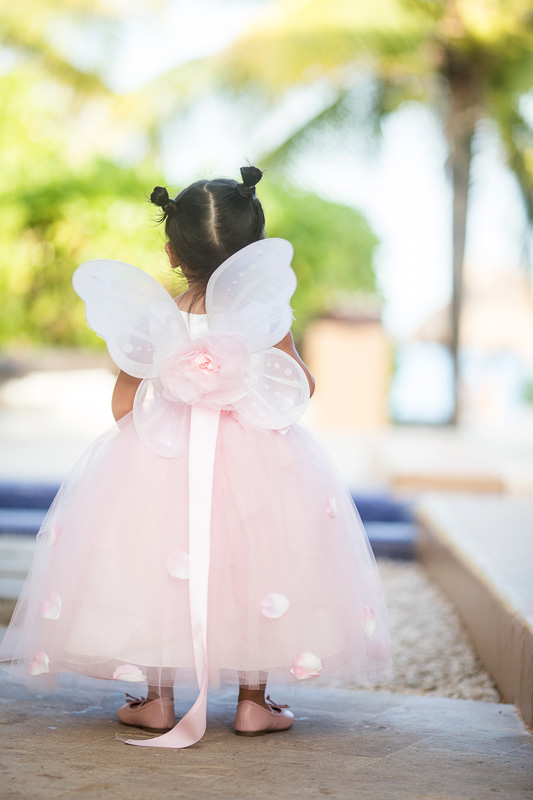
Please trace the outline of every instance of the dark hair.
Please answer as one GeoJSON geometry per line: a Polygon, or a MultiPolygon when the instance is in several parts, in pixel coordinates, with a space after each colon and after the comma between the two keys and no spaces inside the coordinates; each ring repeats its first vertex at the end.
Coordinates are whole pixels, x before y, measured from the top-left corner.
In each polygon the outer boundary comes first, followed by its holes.
{"type": "Polygon", "coordinates": [[[166,188],[155,187],[149,200],[163,209],[160,221],[165,221],[165,232],[177,259],[190,285],[197,285],[197,296],[201,295],[215,269],[233,254],[253,242],[265,237],[265,219],[261,204],[255,193],[255,186],[261,180],[262,171],[253,166],[241,168],[242,183],[229,179],[199,180],[182,190],[175,199],[171,199],[166,188]]]}

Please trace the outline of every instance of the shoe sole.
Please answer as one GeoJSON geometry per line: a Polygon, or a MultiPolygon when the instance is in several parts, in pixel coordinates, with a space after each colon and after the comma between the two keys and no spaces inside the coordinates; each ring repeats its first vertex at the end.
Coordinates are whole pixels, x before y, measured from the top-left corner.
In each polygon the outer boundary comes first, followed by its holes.
{"type": "Polygon", "coordinates": [[[147,727],[139,725],[134,725],[122,722],[123,721],[119,720],[120,724],[121,724],[127,727],[134,727],[141,730],[152,733],[158,733],[163,734],[169,732],[172,728],[159,729],[147,727]]]}
{"type": "Polygon", "coordinates": [[[147,732],[158,733],[163,734],[168,732],[172,730],[172,728],[158,729],[151,728],[142,726],[141,729],[147,732]]]}
{"type": "Polygon", "coordinates": [[[239,731],[234,729],[234,733],[237,735],[247,737],[252,737],[264,735],[271,733],[285,732],[291,729],[292,725],[288,728],[284,729],[275,729],[259,731],[239,731]]]}

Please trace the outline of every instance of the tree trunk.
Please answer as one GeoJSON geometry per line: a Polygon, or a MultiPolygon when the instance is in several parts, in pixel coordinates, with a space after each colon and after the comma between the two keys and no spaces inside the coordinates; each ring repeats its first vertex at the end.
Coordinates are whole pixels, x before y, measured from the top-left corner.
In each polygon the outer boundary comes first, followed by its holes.
{"type": "Polygon", "coordinates": [[[452,177],[453,207],[453,277],[450,328],[450,346],[453,363],[453,408],[449,423],[456,425],[460,415],[460,370],[459,363],[460,341],[460,327],[463,293],[463,273],[468,205],[472,144],[478,113],[479,83],[470,65],[455,56],[449,55],[445,73],[449,83],[450,93],[447,122],[447,132],[450,152],[449,161],[452,177]]]}

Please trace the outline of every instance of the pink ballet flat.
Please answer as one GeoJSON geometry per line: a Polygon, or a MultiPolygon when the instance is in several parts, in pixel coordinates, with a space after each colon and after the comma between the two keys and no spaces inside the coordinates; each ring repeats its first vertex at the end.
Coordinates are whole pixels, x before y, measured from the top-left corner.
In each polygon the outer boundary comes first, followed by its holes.
{"type": "Polygon", "coordinates": [[[127,703],[119,709],[117,713],[120,722],[126,725],[142,728],[144,730],[157,733],[163,733],[173,728],[175,724],[175,712],[173,702],[168,698],[160,698],[148,702],[143,698],[136,698],[126,693],[127,703]]]}
{"type": "Polygon", "coordinates": [[[257,736],[272,732],[285,731],[292,727],[294,720],[294,714],[289,710],[287,705],[281,705],[274,703],[267,695],[267,709],[250,700],[243,700],[238,703],[234,726],[235,734],[243,736],[257,736]]]}

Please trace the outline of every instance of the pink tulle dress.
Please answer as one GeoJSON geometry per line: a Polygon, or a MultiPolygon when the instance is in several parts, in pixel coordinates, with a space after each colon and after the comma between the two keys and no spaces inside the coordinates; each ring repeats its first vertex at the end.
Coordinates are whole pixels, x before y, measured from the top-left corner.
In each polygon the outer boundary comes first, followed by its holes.
{"type": "Polygon", "coordinates": [[[288,332],[293,317],[289,302],[295,288],[291,246],[283,240],[268,239],[245,248],[218,268],[208,284],[205,315],[186,314],[147,274],[119,262],[88,262],[75,273],[74,288],[85,300],[89,325],[106,339],[112,358],[128,373],[142,378],[133,411],[121,419],[114,430],[98,438],[66,477],[39,531],[33,565],[0,649],[0,660],[11,660],[10,671],[41,691],[65,671],[106,679],[131,691],[132,682],[171,687],[194,682],[200,692],[196,703],[174,730],[158,739],[131,742],[181,748],[199,740],[205,730],[206,689],[227,681],[257,687],[264,682],[333,684],[377,682],[390,676],[391,657],[385,601],[376,564],[358,513],[331,460],[308,429],[298,421],[310,395],[305,374],[292,358],[273,346],[288,332]]]}

